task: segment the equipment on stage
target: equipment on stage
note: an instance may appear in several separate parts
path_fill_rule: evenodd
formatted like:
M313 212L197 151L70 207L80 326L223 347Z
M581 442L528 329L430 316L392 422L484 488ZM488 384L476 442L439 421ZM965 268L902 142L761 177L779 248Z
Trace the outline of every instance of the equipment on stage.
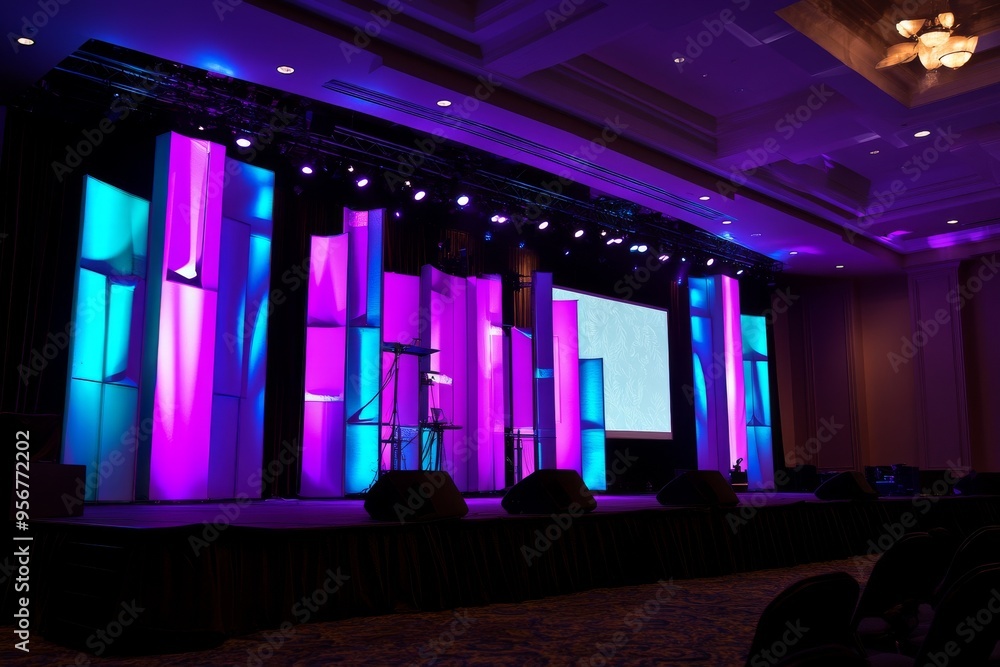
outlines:
M421 467L425 470L441 470L443 466L443 437L445 431L462 429L462 426L450 423L446 420L443 408L430 408L431 419L420 424L421 430L430 432L430 438L425 449L423 438L420 439L422 449L420 457Z
M398 409L399 381L399 360L402 355L411 355L419 357L426 357L439 351L435 349L422 347L411 343L407 344L396 342L383 342L382 350L393 354L394 358L386 377L387 381L391 377L393 381L393 389L392 408L388 425L390 429L389 437L381 443L390 446L390 470L399 470L403 468L402 454L403 450L403 442L402 429L399 419ZM379 477L384 473L382 452L380 451L378 459Z
M957 495L1000 495L1000 473L996 472L981 472L971 471L969 474L959 480L955 485L954 490Z
M739 505L739 499L732 488L719 471L711 470L692 470L683 473L669 482L657 493L656 498L661 505L671 506L733 507Z
M919 468L902 464L896 464L889 466L865 466L865 473L866 482L881 496L903 496L910 497L920 494L920 473Z
M838 474L824 482L816 489L815 494L818 499L825 500L873 500L877 498L877 494L871 487L860 472L854 471L846 471Z
M450 475L442 471L395 470L386 472L378 478L366 495L363 507L372 519L382 521L394 521L405 523L464 517L468 512L468 507Z
M597 508L597 501L576 470L551 469L535 471L513 486L506 494L500 504L510 514L549 514L570 512L578 507L581 512L590 512Z

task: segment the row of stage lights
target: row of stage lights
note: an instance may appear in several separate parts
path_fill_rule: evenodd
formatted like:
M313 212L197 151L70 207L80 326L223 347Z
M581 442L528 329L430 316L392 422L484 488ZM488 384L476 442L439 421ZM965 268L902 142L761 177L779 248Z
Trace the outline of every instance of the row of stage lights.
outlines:
M432 197L430 190L412 185L408 179L403 185L409 196L415 203L431 199L451 201L461 210L468 210L473 201L467 192L455 191L448 198ZM347 180L352 180L358 192L365 192L372 184L372 179L370 175L362 173L349 163L343 168L349 176ZM616 246L624 244L629 235L620 231L601 229L599 235L605 246ZM514 214L506 212L495 212L487 219L494 225L504 225L516 219ZM636 241L628 246L629 253L640 255L650 252L651 248L650 242ZM583 241L588 236L587 229L581 226L571 226L573 241ZM317 171L311 162L302 162L299 171L306 177L313 176ZM553 229L554 225L547 219L542 219L532 226L540 232ZM661 248L654 251L659 262L666 263L670 261L672 255ZM716 257L703 257L698 260L706 269L717 265ZM243 136L236 139L236 144L241 147L249 147L252 142L247 138ZM493 240L493 231L488 226L484 234L484 239L488 242ZM693 265L695 261L689 262L687 256L682 255L677 259L680 263ZM735 267L734 275L742 276L746 270L741 267ZM570 256L572 252L571 248L565 247L562 251L563 256ZM517 245L522 249L526 247L526 242L522 239ZM402 217L397 209L396 217Z

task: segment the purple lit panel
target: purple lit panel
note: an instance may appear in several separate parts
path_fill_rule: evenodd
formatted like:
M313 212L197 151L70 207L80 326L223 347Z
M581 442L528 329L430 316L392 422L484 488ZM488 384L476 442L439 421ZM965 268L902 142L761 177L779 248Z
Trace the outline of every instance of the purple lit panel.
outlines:
M747 458L746 403L744 377L743 350L739 286L739 282L727 276L718 276L721 283L722 311L726 376L727 413L729 422L730 465L734 465L737 459L743 459L745 465Z
M344 424L344 416L343 403L323 401L306 401L304 411L304 425L302 449L302 472L300 486L301 495L308 497L344 496L344 448L343 444Z
M166 281L162 284L156 389L153 411L149 497L153 500L182 500L207 498L211 430L217 301L217 293L174 282Z
M420 277L391 273L384 273L384 286L386 298L383 315L383 342L424 345L421 329L426 328L419 316ZM413 355L401 355L399 363L398 421L405 429L416 429L418 425L420 379L419 358ZM419 469L419 443L415 437L409 444L404 437L403 462L404 469ZM392 399L382 401L382 439L387 440L390 436L389 423L392 411ZM382 368L384 383L395 356L391 353L383 353ZM389 448L383 448L383 469L391 469L391 452ZM395 386L391 383L386 386L386 392L392 392Z
M212 290L217 289L220 251L222 185L224 181L225 147L208 141L192 139L170 133L169 184L167 195L164 276L167 280L178 280Z
M210 474L208 480L208 497L218 499L235 497L235 463L239 439L239 398L216 394L213 399L212 412L212 445L209 457Z
M428 388L428 413L423 418L430 418L429 408L443 409L444 419L462 427L461 430L445 431L441 468L450 473L459 489L463 491L469 490L470 479L467 473L470 456L467 412L468 408L466 304L467 300L465 279L449 275L426 265L421 273L421 312L429 314L429 347L440 351L429 357L422 369L438 372L451 379L452 384L436 384Z
M308 325L326 325L347 326L347 282L348 234L327 237L313 236L311 240L311 248L308 278Z
M535 431L537 443L538 469L549 469L557 467L556 440L553 323L553 282L551 273L533 272L532 284L533 360Z
M368 234L368 212L344 209L344 228L348 238L350 262L348 266L349 275L347 285L348 323L363 326L367 322L368 296L369 284L368 277L369 251Z
M577 307L577 301L553 301L553 351L555 366L556 467L562 469L572 469L582 473L580 417L579 354Z

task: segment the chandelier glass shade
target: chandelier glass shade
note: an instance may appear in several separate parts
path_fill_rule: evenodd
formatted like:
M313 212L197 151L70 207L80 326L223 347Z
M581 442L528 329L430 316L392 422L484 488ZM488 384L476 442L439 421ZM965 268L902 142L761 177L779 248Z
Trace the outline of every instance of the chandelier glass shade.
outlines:
M931 71L943 66L953 69L961 67L969 61L978 43L978 36L953 36L952 31L955 26L955 15L950 12L942 12L932 18L924 19L909 19L900 21L895 25L899 34L910 41L889 46L885 57L875 67L880 69L909 62L917 58L927 71Z

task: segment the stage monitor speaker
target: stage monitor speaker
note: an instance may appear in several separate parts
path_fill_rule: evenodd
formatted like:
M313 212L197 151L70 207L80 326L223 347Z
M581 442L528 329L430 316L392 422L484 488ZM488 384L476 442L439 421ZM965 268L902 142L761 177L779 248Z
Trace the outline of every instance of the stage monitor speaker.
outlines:
M733 507L739 505L739 499L727 481L719 471L711 470L692 470L683 473L669 482L657 493L656 498L661 505L671 506Z
M1000 473L996 472L979 472L973 471L956 482L954 488L956 494L963 495L1000 495Z
M578 508L584 513L592 511L597 508L597 501L576 470L544 469L535 471L513 486L505 495L501 504L509 514L551 514L573 512Z
M386 472L381 475L365 496L364 508L371 518L382 521L415 522L464 517L468 512L468 506L449 474L442 471L422 471L400 470Z
M815 494L818 499L825 500L873 500L877 498L877 494L871 487L863 475L856 471L847 471L838 474L827 480L816 489Z

